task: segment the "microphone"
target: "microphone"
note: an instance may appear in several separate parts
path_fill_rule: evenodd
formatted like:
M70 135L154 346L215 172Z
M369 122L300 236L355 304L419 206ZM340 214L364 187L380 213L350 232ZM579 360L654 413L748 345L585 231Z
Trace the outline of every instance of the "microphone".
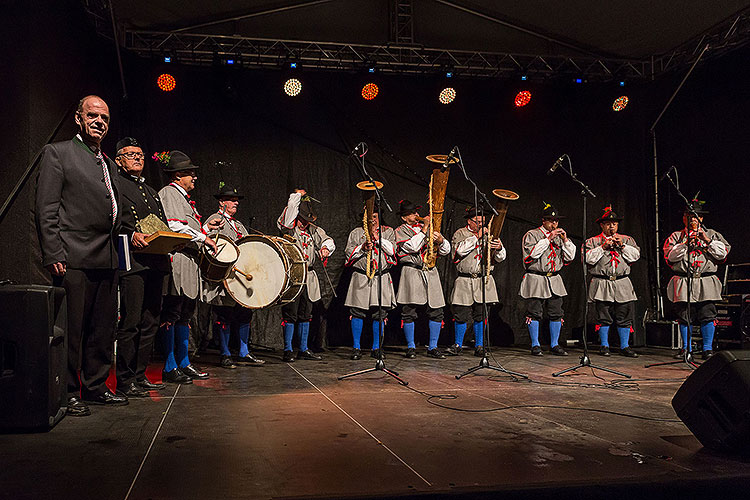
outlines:
M556 160L551 168L547 171L547 175L551 175L561 166L566 154L563 154Z
M450 166L450 165L455 158L455 155L458 147L456 146L455 145L446 158L443 164L442 169L443 171Z
M357 144L357 146L352 150L351 155L356 155L361 158L365 156L366 155L368 151L367 146L364 142L361 142Z
M658 179L658 182L660 182L669 177L669 175L675 168L675 166L673 165Z

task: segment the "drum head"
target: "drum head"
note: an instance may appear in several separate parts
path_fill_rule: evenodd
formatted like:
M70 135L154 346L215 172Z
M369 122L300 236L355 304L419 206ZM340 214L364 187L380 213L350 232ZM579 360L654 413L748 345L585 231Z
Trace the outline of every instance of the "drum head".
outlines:
M266 307L274 303L286 286L287 279L283 254L281 248L271 238L261 235L251 235L238 240L239 257L224 283L225 288L235 301L247 308L256 309Z
M218 251L213 256L215 260L221 263L234 263L239 257L239 248L230 239L223 235L218 235L215 241L217 245Z

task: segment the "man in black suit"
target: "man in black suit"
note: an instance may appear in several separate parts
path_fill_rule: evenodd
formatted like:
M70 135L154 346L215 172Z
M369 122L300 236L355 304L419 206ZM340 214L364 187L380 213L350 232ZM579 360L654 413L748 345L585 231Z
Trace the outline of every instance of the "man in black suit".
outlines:
M118 256L116 236L119 223L117 196L113 180L116 174L114 164L101 152L101 142L108 130L110 116L107 104L98 96L86 96L80 102L74 118L80 132L71 140L46 145L42 152L37 183L35 210L36 226L41 247L43 264L52 275L54 283L65 288L67 297L68 335L67 414L81 416L91 414L87 404L123 405L128 403L127 397L118 396L107 390L106 381L111 365L117 314L116 304Z
M149 390L165 388L162 383L153 383L146 378L145 371L152 352L155 336L158 329L165 281L171 270L169 257L165 255L133 252L131 256L131 270L120 272L120 321L117 333L117 354L116 358L117 390L129 397L147 397ZM145 160L144 153L139 143L133 137L126 137L117 143L115 161L119 168L118 187L121 224L120 233L128 235L132 249L142 249L148 246L145 238L149 235L142 232L139 223L150 215L157 217L167 227L167 221L157 192L146 184L142 174Z

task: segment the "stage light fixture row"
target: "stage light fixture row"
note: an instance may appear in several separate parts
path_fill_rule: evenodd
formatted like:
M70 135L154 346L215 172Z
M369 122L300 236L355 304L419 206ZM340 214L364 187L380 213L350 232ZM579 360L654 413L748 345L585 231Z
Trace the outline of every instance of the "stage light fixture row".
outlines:
M165 92L170 92L174 90L176 86L176 79L170 74L166 73L160 75L157 79L157 85L159 89Z

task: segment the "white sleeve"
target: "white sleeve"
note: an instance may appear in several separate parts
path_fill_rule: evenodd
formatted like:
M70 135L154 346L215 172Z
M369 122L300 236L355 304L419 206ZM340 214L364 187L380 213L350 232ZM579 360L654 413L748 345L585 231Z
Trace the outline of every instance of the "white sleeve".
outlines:
M507 254L505 246L504 246L499 250L495 253L494 261L501 262L506 258Z
M444 238L442 243L438 249L438 251L439 255L444 256L449 254L451 250L451 246L450 241L446 238Z
M629 245L624 245L622 251L622 255L626 262L631 263L637 261L640 257L640 253L639 249L633 246Z
M299 207L302 195L301 193L291 193L288 200L288 203L281 217L279 218L278 223L289 229L293 227L293 224L299 212Z
M357 245L351 255L348 257L348 261L351 262L358 259L359 258L364 255L363 246L364 245Z
M550 244L550 240L545 237L538 241L532 249L529 256L530 258L535 260L542 256L542 255L548 248Z
M477 236L470 236L456 245L456 255L459 257L463 257L469 254L476 247L477 241Z
M386 239L382 239L382 248L385 254L387 255L394 256L395 254L395 248L394 244L390 241ZM377 244L377 240L375 240L376 245Z
M719 260L725 259L728 253L725 245L722 241L718 240L712 240L708 245L708 252L715 258Z
M678 243L673 245L669 252L666 259L670 262L677 262L683 259L687 252L687 245L683 243Z
M413 253L418 253L421 249L424 243L425 237L426 239L426 234L421 231L419 231L415 234L408 240L402 244L402 248L404 252L412 254Z
M601 259L605 252L603 248L599 245L591 249L586 251L586 263L589 265L594 265Z
M321 248L326 248L329 250L329 254L333 254L336 248L335 244L333 239L329 237L321 243Z
M572 261L575 257L576 251L576 245L568 238L563 244L562 249L564 260L568 261Z
M196 242L204 242L207 236L201 232L194 229L185 223L172 219L168 220L168 221L168 226L171 231L184 234L188 234L192 237L191 241Z

